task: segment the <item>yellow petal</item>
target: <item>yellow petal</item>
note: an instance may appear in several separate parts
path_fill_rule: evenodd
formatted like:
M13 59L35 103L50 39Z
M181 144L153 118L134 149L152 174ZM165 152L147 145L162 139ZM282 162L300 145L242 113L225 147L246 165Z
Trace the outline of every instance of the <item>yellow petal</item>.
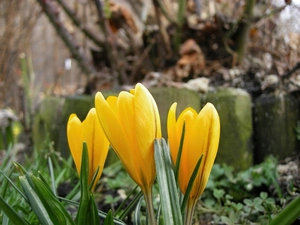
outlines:
M123 163L124 167L132 178L135 176L133 176L134 170L134 166L131 155L128 151L130 151L131 147L128 138L124 129L119 120L118 109L116 98L108 98L108 103L103 97L102 93L98 92L95 97L95 106L97 113L98 118L101 125L106 136L116 153ZM112 106L111 108L110 103Z
M205 187L217 153L220 133L220 123L218 113L212 104L208 102L198 115L195 110L191 108L186 108L179 116L176 122L175 119L176 104L172 105L169 111L168 120L168 129L169 141L172 158L176 158L180 141L183 124L185 124L185 134L179 170L179 185L182 192L185 193L191 176L198 161L202 154L203 154L202 162L197 176L191 192L190 197L197 199L202 193Z
M203 174L201 179L201 183L199 189L200 192L199 197L203 191L204 190L206 185L212 168L216 157L219 144L220 134L220 123L219 116L215 108L211 103L207 103L203 109L202 110L202 115L199 114L199 118L201 116L205 118L206 118L208 125L209 123L207 130L208 128L207 134L208 132L206 143L204 155L205 156L204 159L203 167L201 169Z
M179 145L180 143L180 139L178 139L177 129L176 124L176 110L177 104L176 102L171 105L171 106L168 113L167 122L168 141L169 143L171 154L171 156L174 166L176 163L178 152Z
M135 130L134 128L136 142L138 147L137 151L139 152L139 161L135 162L140 165L141 175L139 175L143 180L144 185L149 185L153 183L155 176L154 151L154 139L160 137L161 137L160 122L160 118L158 112L157 106L152 96L148 90L141 84L137 84L134 93L134 111L133 115Z
M125 168L134 181L142 187L140 188L148 188L153 182L155 178L154 151L154 139L161 136L160 119L156 103L148 90L141 84L137 84L134 90L127 92L121 92L117 98L108 98L106 102L101 93L97 93L95 99L95 104L98 117L105 133L115 151L121 160Z
M95 181L97 182L100 177L102 173L103 166L107 155L109 143L106 137L103 132L97 117L95 108L92 108L88 113L87 118L83 121L82 125L83 133L82 138L82 142L84 141L87 143L89 159L89 182L91 182L93 176L96 171L98 166L100 167L99 170L98 174Z
M71 114L68 121L67 126L67 137L69 146L73 159L75 163L76 168L78 172L79 175L80 173L81 162L82 152L82 144L81 140L82 132L82 124L81 122L76 115L77 114Z
M195 110L191 108L186 108L180 115L177 121L177 125L179 125L177 128L180 133L180 138L178 135L178 139L180 140L182 131L183 123L185 123L185 133L182 152L181 159L181 163L179 171L179 175L180 187L184 193L186 189L191 175L198 160L199 146L196 146L192 145L196 142L194 142L195 139L198 144L199 145L201 142L201 138L197 137L196 139L192 138L195 136L195 132L193 132L193 127L196 127L195 126L194 122L197 115L196 111Z
M95 138L94 143L93 162L94 162L92 168L94 172L96 171L98 166L99 166L99 172L96 180L98 180L102 174L103 168L105 163L109 148L109 144L108 140L105 135L101 126L95 110L94 108L93 113L93 114L95 122Z
M187 160L192 167L189 168L190 177L193 171L193 167L196 165L197 161L203 153L203 157L201 165L192 190L190 196L192 198L199 198L204 190L208 180L215 158L217 153L220 133L220 125L219 118L217 112L212 104L208 103L203 108L198 115L194 122L194 126L192 127L190 136L192 140L189 147L193 152L191 155L187 155ZM197 151L194 150L197 149Z

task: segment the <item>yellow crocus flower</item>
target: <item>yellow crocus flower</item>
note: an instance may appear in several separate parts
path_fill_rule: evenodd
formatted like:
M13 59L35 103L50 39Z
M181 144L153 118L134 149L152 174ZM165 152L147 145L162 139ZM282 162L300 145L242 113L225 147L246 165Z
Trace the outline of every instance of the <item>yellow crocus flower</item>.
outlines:
M117 96L109 96L106 101L101 92L98 92L95 97L95 106L99 120L108 139L111 145L122 162L126 170L131 177L141 188L144 193L147 193L151 188L155 178L156 174L154 158L154 140L161 137L161 129L159 112L155 101L149 91L141 84L137 84L134 89L129 92L123 91Z
M220 134L220 122L218 114L213 104L207 103L199 113L199 114L192 108L186 108L179 116L176 121L176 102L171 107L168 114L167 129L168 127L168 137L172 160L175 165L177 157L183 125L185 122L185 133L184 140L180 162L178 180L181 191L185 194L190 178L198 161L203 153L203 156L199 171L193 185L189 198L197 201L204 190L208 180L218 149Z
M88 113L85 120L82 123L76 114L71 114L68 121L67 126L67 137L71 153L77 169L79 175L80 174L82 154L82 150L83 142L86 142L88 150L89 162L89 176L88 178L89 184L92 180L93 176L99 166L99 170L92 189L93 190L102 173L106 158L108 153L109 143L100 125L96 112L95 108L92 108Z

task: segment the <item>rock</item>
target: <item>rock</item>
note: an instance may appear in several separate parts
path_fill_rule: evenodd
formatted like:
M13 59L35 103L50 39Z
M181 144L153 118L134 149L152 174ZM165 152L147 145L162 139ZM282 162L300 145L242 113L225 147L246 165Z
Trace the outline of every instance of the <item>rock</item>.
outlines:
M63 156L69 155L69 149L67 139L66 130L67 124L69 117L72 113L75 113L82 122L85 118L89 110L93 107L94 107L94 96L86 95L74 95L76 96L67 97L65 98L65 102L62 108L62 113L61 120L59 123L60 130L59 133L59 147L57 150L61 152Z
M246 169L251 166L253 161L252 140L251 141L252 133L252 118L251 99L249 94L245 91L241 89L227 88L220 88L213 92L209 92L203 97L202 106L209 102L213 103L219 113L221 125L221 133L219 149L216 160L219 163L225 163L232 166L237 170L241 170Z
M48 96L40 104L38 109L34 117L33 124L33 129L32 131L34 147L38 149L48 148L47 143L48 145L51 140L54 144L54 148L57 149L59 140L59 136L60 132L59 127L61 120L61 110L64 103L64 98Z
M200 99L199 94L196 93L196 92L185 89L170 88L162 87L158 87L156 88L152 88L149 90L153 96L158 106L159 111L161 118L162 135L167 141L167 118L168 112L171 106L174 102L177 102L177 115L179 115L185 108L190 107L194 108L198 113L200 109Z
M299 103L296 98L289 94L280 93L278 94L273 94L263 95L254 102L254 108L253 112L254 116L254 130L255 158L255 162L262 162L267 155L272 154L280 159L284 159L285 157L289 157L296 153L297 145L295 130L296 125L299 119Z

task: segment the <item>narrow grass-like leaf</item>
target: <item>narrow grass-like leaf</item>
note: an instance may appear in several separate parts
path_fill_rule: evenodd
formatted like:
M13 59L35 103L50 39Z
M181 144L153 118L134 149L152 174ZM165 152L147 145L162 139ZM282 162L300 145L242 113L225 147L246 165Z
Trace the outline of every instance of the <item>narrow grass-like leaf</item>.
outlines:
M89 190L91 191L93 186L95 182L95 180L99 172L100 167L98 166L92 178L92 180L90 184L89 185Z
M17 162L13 162L13 163L15 167L21 175L25 175L27 172L25 168L20 164Z
M73 201L75 197L75 199L79 199L79 197L77 198L78 194L80 194L80 184L79 181L67 195L66 198L68 199L72 199Z
M157 223L159 225L160 224L161 216L161 205L160 203L157 209L156 217Z
M202 160L203 156L203 154L202 154L197 163L195 167L191 177L188 184L185 195L184 196L182 203L181 208L182 215L184 215L184 211L191 191L196 177L198 173Z
M14 160L17 153L17 151L11 151L12 145L13 144L9 144L8 149L7 147L6 153L3 159L2 160L2 164L1 162L0 168L2 171L6 171L10 169L11 167L11 165L13 161L13 158Z
M120 212L123 207L125 203L129 198L136 190L139 186L137 184L136 186L127 196L122 202L115 212L114 215L117 216L119 212Z
M119 217L119 219L123 220L132 210L136 205L140 199L143 195L143 193L144 192L140 191L129 204L122 213Z
M133 224L136 225L140 225L141 211L142 200L145 198L140 198L137 205L136 206L134 214Z
M55 178L54 174L53 165L51 158L52 157L48 157L48 163L49 171L51 179L51 183L52 191L53 192L56 197L57 195L56 186L55 182Z
M35 213L39 221L42 225L53 225L53 223L50 218L43 204L40 199L35 192L29 183L26 177L24 176L20 176L19 178L21 185L24 190L27 197L29 203L32 209Z
M79 203L78 202L67 199L65 198L59 197L57 198L68 203L71 205L76 206L74 207L79 207ZM100 210L98 210L98 216L105 219L107 217L107 213L104 212ZM117 224L122 225L126 225L123 221L117 218L113 218L114 223Z
M170 156L168 147L166 144L165 140L162 138L154 140L155 156L155 160L157 175L157 179L159 186L160 195L162 208L162 213L164 220L164 225L172 225L174 224L179 225L183 225L182 219L179 200L177 191L177 187L176 183L172 164Z
M17 191L27 202L27 197L26 196L14 183L5 173L4 174L2 170L0 170L0 171L2 174L9 182Z
M94 194L92 192L90 198L90 202L91 210L89 212L92 223L90 224L96 225L100 224L100 222L98 212L97 206L95 200Z
M114 225L113 219L112 212L110 209L106 216L104 221L104 225Z
M275 218L271 221L269 225L289 225L293 223L300 215L300 195L298 195L295 199L286 206Z
M29 225L29 224L26 220L21 217L20 216L10 205L6 203L4 199L0 196L0 208L3 213L8 217L13 224L18 225Z
M1 195L4 197L5 197L7 189L8 189L8 183L9 183L8 179L4 179L6 180L2 181L2 191ZM11 175L13 171L11 170L8 176L8 177L11 176Z
M50 187L48 186L41 180L32 175L31 174L31 178L35 186L35 189L36 193L41 200L44 206L48 213L50 218L53 222L55 224L75 225L75 224L70 215L66 210L59 200L56 197L53 193Z
M180 142L180 143L177 156L176 160L175 171L175 178L177 182L178 179L178 175L179 171L180 163L182 152L183 145L184 141L185 133L185 121L183 125L182 132Z
M76 223L80 225L82 225L86 224L88 212L89 204L89 200L90 196L89 191L88 177L89 171L89 164L88 151L86 142L83 142L82 155L81 167L80 174L80 181L81 197L78 212L76 218Z

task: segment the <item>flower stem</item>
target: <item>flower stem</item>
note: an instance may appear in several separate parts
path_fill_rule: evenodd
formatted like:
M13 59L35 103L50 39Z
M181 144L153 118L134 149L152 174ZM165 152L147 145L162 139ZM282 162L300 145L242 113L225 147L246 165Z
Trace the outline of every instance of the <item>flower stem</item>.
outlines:
M198 199L190 198L188 201L186 210L185 223L183 224L187 225L191 225L192 223L193 215L195 207L197 200Z
M156 221L155 217L153 204L152 199L152 190L151 188L149 189L144 191L144 193L146 205L148 217L149 225L156 225Z

